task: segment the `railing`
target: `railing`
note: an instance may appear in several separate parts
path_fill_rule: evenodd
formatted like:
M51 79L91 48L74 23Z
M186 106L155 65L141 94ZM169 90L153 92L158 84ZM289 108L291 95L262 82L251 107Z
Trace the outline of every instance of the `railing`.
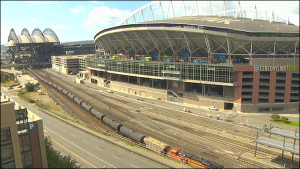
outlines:
M170 101L183 102L183 99L175 92L171 90L168 90L168 94L169 92L173 95L169 96L168 97L169 102Z

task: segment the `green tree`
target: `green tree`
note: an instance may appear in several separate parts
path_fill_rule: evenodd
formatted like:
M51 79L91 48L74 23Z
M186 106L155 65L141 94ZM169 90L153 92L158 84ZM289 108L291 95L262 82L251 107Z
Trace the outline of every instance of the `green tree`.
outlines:
M72 160L70 156L61 156L59 151L55 150L52 145L52 143L49 137L45 137L45 140L46 152L48 164L48 168L80 168L80 166L76 165L77 161L73 159Z
M28 92L33 92L34 90L34 84L29 82L25 84L25 90Z
M275 121L280 119L280 115L276 114L272 114L271 117L274 121L275 119Z
M279 119L284 122L288 122L289 119L287 117L283 116Z

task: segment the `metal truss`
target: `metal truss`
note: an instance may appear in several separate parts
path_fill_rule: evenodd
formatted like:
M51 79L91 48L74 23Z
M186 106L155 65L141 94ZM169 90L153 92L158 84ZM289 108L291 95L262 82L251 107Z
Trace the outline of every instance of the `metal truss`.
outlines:
M141 22L153 21L163 19L179 17L184 16L209 16L213 15L221 17L222 16L232 16L236 18L243 17L249 18L253 20L256 19L269 20L267 21L273 22L278 21L278 18L282 18L284 23L289 24L290 20L290 13L276 9L258 9L256 2L253 7L249 9L249 6L242 8L240 0L235 2L238 2L234 4L230 3L231 6L227 6L226 1L187 1L182 1L155 1L148 4L136 10L128 16L121 21L119 25L129 24L133 24ZM263 13L263 15L258 16L258 12ZM215 4L212 6L212 2ZM233 8L232 5L236 5ZM146 12L148 14L145 16Z
M205 33L190 32L182 27L182 31L162 30L158 32L157 30L129 31L121 31L116 33L108 34L99 37L95 42L105 50L112 54L116 54L124 51L127 55L131 50L141 54L150 55L156 52L160 55L165 54L175 56L182 53L189 52L192 57L204 56L207 57L210 63L212 56L221 54L229 57L227 58L246 57L252 60L252 57L262 57L266 56L271 57L297 57L296 50L298 46L298 40L289 41L276 38L273 40L252 40L248 41L225 36L218 36Z

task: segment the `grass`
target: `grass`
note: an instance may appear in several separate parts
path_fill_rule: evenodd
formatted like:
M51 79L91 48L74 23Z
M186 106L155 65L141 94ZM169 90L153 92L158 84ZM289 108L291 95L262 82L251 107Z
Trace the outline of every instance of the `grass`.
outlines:
M35 100L32 99L26 96L26 93L28 92L20 90L18 93L18 97L19 97L29 103L35 103Z
M299 122L292 121L288 121L284 122L280 120L275 120L277 121L274 120L270 120L270 122L281 124L293 126L299 127Z
M49 106L46 105L39 101L38 100L35 104L36 106L44 110L49 110L50 109Z

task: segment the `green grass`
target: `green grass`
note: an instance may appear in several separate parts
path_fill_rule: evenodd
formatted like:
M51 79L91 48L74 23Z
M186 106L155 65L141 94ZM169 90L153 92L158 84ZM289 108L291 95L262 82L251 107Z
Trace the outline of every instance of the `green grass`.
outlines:
M299 122L291 121L284 122L279 120L274 121L276 120L270 120L271 122L281 124L293 126L295 126L299 127Z
M46 105L41 102L40 103L39 101L35 103L36 106L44 110L49 110L50 109L49 106Z
M19 97L29 103L35 103L35 100L34 100L30 98L25 95L27 93L24 91L19 91L18 96Z

